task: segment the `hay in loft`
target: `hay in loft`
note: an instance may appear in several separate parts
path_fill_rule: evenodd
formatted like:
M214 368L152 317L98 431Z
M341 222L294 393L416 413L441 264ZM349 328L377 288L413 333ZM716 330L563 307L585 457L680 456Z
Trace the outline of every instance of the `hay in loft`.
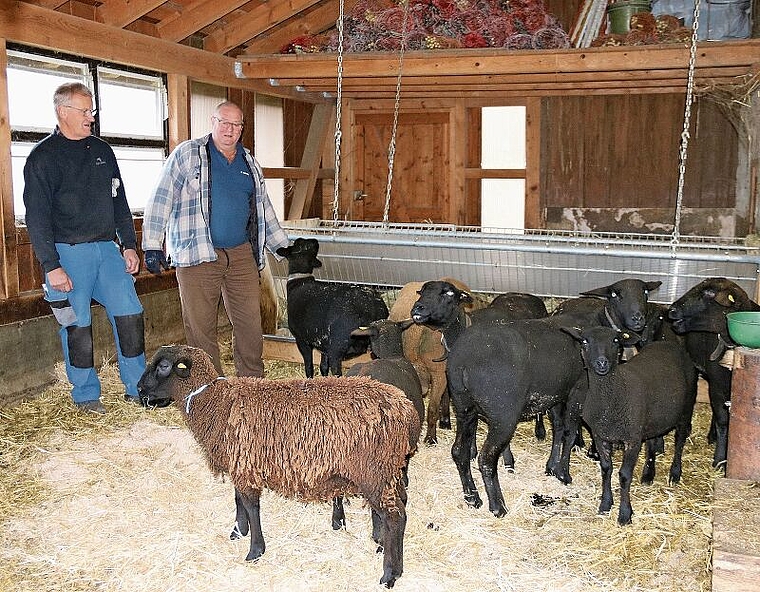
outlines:
M371 540L369 511L357 497L347 507L347 529L332 531L329 505L305 505L267 493L262 499L262 522L267 544L266 554L256 563L244 562L249 540L230 541L228 535L235 517L231 484L211 477L199 450L175 409L147 410L122 401L117 374L110 364L100 370L107 386L104 401L110 412L103 418L76 413L68 399L68 387L63 381L35 400L4 411L1 427L0 589L20 591L127 590L133 592L217 590L223 589L360 591L377 589L383 561ZM532 423L521 424L512 445L517 461L516 473L499 472L509 514L497 520L485 508L471 509L463 503L459 480L449 454L454 432L441 429L439 446L421 448L411 462L404 574L394 589L421 591L484 590L598 592L709 590L712 485L719 475L710 469L712 451L706 440L710 408L700 403L685 452L683 482L674 488L666 485L672 439L666 438L668 452L657 460L657 475L654 486L633 485L634 524L624 529L616 525L616 503L611 516L597 516L600 482L598 465L578 450L572 456L573 485L565 486L543 472L550 444L534 440ZM269 377L301 375L300 364L266 363ZM479 472L473 474L485 500Z

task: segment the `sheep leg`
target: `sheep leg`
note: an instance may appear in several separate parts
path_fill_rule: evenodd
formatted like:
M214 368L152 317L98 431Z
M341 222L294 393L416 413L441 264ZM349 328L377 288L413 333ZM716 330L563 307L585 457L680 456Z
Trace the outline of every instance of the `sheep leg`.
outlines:
M622 463L619 472L620 494L620 503L618 517L617 521L619 525L623 526L631 523L631 517L633 513L630 498L630 490L632 479L634 469L638 459L642 444L641 440L624 443L624 450Z
M470 464L471 458L471 448L475 439L475 434L477 426L478 416L474 408L460 409L455 405L457 421L455 439L451 450L451 454L459 473L463 488L465 501L470 506L477 508L481 507L482 501L479 495L472 476Z
M388 588L392 587L403 572L403 540L407 520L406 509L407 495L406 490L401 482L396 482L396 502L394 507L382 508L380 512L382 527L382 535L384 555L383 562L383 575L380 582Z
M560 458L556 466L550 466L547 463L546 473L554 476L564 484L568 484L572 483L572 477L569 470L570 458L572 450L581 426L581 418L582 406L579 398L571 396L565 407L562 435L562 442Z
M479 454L478 461L489 503L489 510L498 518L503 517L507 512L498 476L498 458L501 450L509 446L509 442L516 427L516 421L512 424L502 425L497 430L489 426L488 432Z
M251 539L249 552L246 557L246 561L256 560L264 554L265 550L265 542L261 528L260 513L260 490L252 489L246 491L236 491L239 495L239 500L247 515L247 520L250 526Z
M549 410L549 416L552 429L552 446L550 455L545 468L545 474L551 475L558 471L561 463L561 458L563 450L565 404L561 403L552 406Z
M331 364L330 363L330 356L324 352L320 352L320 362L319 367L320 375L324 376L328 376L329 374Z
M713 422L715 430L715 447L713 459L713 468L725 467L727 455L727 448L729 424L729 413L725 403L730 400L730 393L719 392L718 389L713 387L713 380L708 383L708 392L711 406ZM721 367L721 370L729 371Z
M344 509L343 504L343 500L342 496L337 496L333 498L332 523L332 527L334 530L338 530L346 526Z
M296 344L299 351L304 361L304 373L307 378L314 378L313 357L313 350L311 345L297 341Z
M451 423L450 406L451 408L450 399L450 395L447 387L442 392L440 407L440 415L438 425L441 429L451 429L452 425Z
M436 426L439 418L443 394L447 387L444 373L439 372L431 374L431 382L428 394L428 405L426 418L427 422L427 427L424 442L429 445L437 444L437 431Z
M541 441L545 440L546 436L546 430L543 419L544 415L543 413L538 413L535 417L534 435L537 440Z
M655 438L646 440L645 446L646 450L645 463L642 469L641 480L641 484L646 485L650 485L653 483L656 472L655 461L658 447L657 438Z
M599 458L602 483L602 494L598 514L605 514L609 512L612 506L613 500L611 485L612 463L612 443L600 440L592 434L593 439L599 454Z
M236 487L235 490L236 521L230 534L230 540L238 540L246 536L249 531L249 527L248 516L242 501L240 493Z
M691 420L682 422L676 426L675 433L675 440L673 458L670 469L669 476L669 484L675 484L680 482L682 470L682 454L687 439L691 431Z

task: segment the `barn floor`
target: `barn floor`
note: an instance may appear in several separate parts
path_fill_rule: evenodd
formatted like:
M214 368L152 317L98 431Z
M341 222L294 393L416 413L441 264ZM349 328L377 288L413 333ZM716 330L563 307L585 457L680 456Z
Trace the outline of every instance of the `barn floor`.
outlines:
M0 463L5 473L0 490L0 590L179 592L242 589L277 591L360 591L377 589L383 563L371 540L369 513L358 498L347 509L347 529L335 532L330 527L330 506L304 505L268 494L262 499L262 520L268 551L257 563L244 562L249 540L230 541L228 535L235 516L231 485L211 477L201 454L175 409L145 410L123 402L116 386L103 396L110 413L103 418L76 414L69 403L66 384L60 383L35 400L2 412ZM464 504L456 471L448 453L454 433L444 429L439 446L423 446L411 462L404 574L393 589L401 591L630 592L709 591L713 485L720 475L710 469L711 450L706 441L709 407L699 403L693 433L685 451L683 483L672 488L666 484L671 439L666 439L668 451L658 461L655 485L632 487L634 524L625 528L616 526L616 503L611 516L596 515L600 485L598 465L578 450L572 458L573 485L565 486L542 473L550 444L534 440L531 423L522 424L513 443L518 471L499 474L510 513L496 520L485 508L471 509ZM270 377L300 373L296 367L267 364ZM114 367L104 366L102 373L117 385ZM473 474L485 499L478 471Z

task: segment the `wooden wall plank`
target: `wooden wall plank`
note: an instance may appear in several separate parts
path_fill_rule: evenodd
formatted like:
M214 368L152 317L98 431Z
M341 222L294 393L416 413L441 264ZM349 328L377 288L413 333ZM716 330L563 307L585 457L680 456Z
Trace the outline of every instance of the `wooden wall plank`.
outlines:
M167 74L167 81L168 107L169 110L168 119L169 148L170 152L182 141L189 139L190 132L189 81L186 75L175 74Z

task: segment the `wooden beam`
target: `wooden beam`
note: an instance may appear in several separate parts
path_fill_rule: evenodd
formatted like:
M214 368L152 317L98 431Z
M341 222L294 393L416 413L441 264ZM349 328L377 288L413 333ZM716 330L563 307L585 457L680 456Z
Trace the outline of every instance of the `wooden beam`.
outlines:
M165 0L132 0L126 1L108 0L96 8L96 20L110 26L122 28L143 16L164 3Z
M188 77L180 74L167 74L167 81L168 104L169 112L168 116L169 126L169 149L171 153L181 141L189 139L190 130L189 82Z
M298 16L283 23L258 35L246 44L247 54L279 54L281 48L297 37L317 34L335 26L339 11L339 0L323 0L323 1L302 12ZM344 0L344 12L349 14L358 0Z
M404 58L404 76L447 76L473 74L538 73L547 74L684 68L688 66L689 48L679 45L632 46L555 50L519 50L485 49L420 51L407 51ZM324 78L334 76L334 56L318 54L287 54L276 56L259 56L242 55L237 57L243 76L267 78L279 78L285 71L289 76L302 78L317 77ZM696 60L699 68L714 66L749 66L760 61L760 39L725 42L712 42L698 48ZM344 78L385 76L396 77L398 67L398 56L384 52L371 53L348 53L344 55L343 74Z
M291 207L287 219L291 220L304 218L309 211L321 160L321 156L329 127L334 118L335 108L332 104L320 104L314 106L309 130L300 167L310 170L310 175L305 179L297 179L295 186Z
M17 238L14 215L11 156L11 142L7 77L7 54L5 40L0 38L0 155L0 219L2 219L2 232L0 236L0 254L2 258L0 265L0 298L4 299L19 295L19 285L17 249Z
M57 12L18 1L0 2L0 37L10 41L59 51L63 49L70 53L163 72L184 74L192 79L218 85L244 88L262 93L308 101L317 100L286 88L281 89L273 88L264 82L250 80L241 85L234 73L234 60L228 57L192 48Z
M183 9L180 17L165 23L161 22L157 24L156 28L160 38L170 41L177 42L200 30L233 11L248 3L251 0L227 0L223 2L216 0L196 0Z
M225 53L262 33L276 24L289 18L309 8L320 0L270 0L256 9L227 22L224 27L219 27L210 35L204 39L204 49L216 53Z

